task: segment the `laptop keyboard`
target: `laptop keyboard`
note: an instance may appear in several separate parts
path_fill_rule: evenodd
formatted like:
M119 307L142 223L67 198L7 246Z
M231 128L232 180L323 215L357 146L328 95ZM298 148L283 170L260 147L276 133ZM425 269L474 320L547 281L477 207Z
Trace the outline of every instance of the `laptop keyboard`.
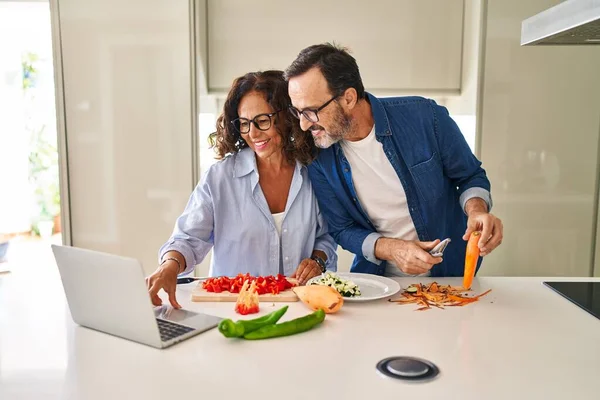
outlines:
M163 341L167 341L177 337L185 334L194 330L193 328L192 328L174 323L160 319L157 319L157 321L162 342Z

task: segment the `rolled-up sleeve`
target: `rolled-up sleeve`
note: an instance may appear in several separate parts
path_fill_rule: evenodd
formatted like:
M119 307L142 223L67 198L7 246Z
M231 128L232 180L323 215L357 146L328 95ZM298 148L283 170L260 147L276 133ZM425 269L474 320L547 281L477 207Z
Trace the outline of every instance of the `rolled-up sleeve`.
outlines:
M367 236L364 240L362 245L362 249L363 255L368 261L378 265L381 264L382 260L377 259L375 255L375 245L377 241L382 235L377 232L373 232Z
M466 204L470 199L475 198L480 198L486 202L489 213L492 208L492 202L491 193L487 190L483 188L477 187L471 187L463 192L460 196L459 201L464 212Z
M201 263L213 246L214 218L214 211L209 182L210 168L201 181L196 187L191 195L183 212L176 221L174 229L168 241L161 246L159 250L159 264L164 254L170 251L178 251L184 256L186 264L186 268L180 275L191 273L197 264Z

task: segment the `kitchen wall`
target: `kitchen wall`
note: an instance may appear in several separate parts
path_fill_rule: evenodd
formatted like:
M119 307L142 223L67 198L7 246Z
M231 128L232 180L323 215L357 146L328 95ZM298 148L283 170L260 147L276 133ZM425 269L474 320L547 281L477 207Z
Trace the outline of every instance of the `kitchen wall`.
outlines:
M494 212L504 220L505 238L501 247L484 260L481 273L487 275L587 276L591 274L597 203L600 121L600 50L597 46L539 47L519 46L521 21L560 2L551 0L488 0L484 22L485 32L480 104L479 153L491 180L494 199Z

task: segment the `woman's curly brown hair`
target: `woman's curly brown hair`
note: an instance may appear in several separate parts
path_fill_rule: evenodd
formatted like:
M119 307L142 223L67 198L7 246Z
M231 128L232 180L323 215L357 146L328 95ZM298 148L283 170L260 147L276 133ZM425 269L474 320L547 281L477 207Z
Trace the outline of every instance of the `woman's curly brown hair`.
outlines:
M218 118L216 124L216 131L209 136L209 144L214 148L218 159L223 159L228 153L235 153L249 146L230 122L239 117L238 112L239 103L245 94L254 91L264 94L265 99L274 111L279 111L275 117L275 127L282 139L284 155L289 162L294 164L296 160L303 164L307 165L315 159L317 152L317 148L309 132L302 131L297 120L288 112L288 108L291 103L288 93L288 83L284 80L283 71L275 70L270 70L262 72L251 72L234 80L232 87L229 92L223 108L223 112Z

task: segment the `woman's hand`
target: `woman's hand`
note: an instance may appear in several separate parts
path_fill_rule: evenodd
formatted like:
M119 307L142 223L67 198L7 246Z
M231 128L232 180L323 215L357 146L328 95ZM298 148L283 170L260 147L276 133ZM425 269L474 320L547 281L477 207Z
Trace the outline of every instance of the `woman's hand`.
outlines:
M318 263L314 259L307 258L302 260L296 270L292 275L291 278L295 278L299 281L299 285L303 285L310 279L321 274L322 273L321 268Z
M162 301L158 294L159 290L162 288L168 295L169 300L172 306L177 309L181 308L176 299L176 292L177 278L179 271L179 264L171 260L168 260L161 265L153 274L146 278L146 283L151 299L153 305L158 306L162 305Z

